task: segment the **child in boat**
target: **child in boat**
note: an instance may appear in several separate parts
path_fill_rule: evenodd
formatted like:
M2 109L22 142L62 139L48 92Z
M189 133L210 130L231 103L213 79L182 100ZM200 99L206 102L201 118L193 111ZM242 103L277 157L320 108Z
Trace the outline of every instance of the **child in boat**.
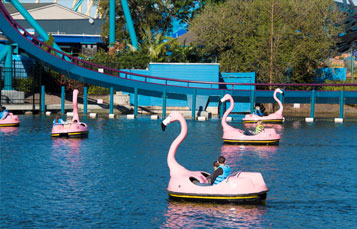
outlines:
M6 107L0 105L0 119L3 120L8 116L8 110L7 112Z
M64 121L63 121L61 117L61 113L57 113L56 116L56 117L53 121L53 125L64 125L68 123Z
M263 121L259 120L257 121L257 125L254 133L255 135L261 133L264 129L264 125L263 127L262 122Z
M218 165L218 168L214 171L215 172L208 177L207 178L208 182L212 184L213 185L215 185L221 182L227 178L229 176L230 172L230 166L226 165L225 163L225 159L223 156L219 156L217 161Z
M264 115L262 113L259 106L257 105L256 105L254 110L254 114L261 117L262 116Z

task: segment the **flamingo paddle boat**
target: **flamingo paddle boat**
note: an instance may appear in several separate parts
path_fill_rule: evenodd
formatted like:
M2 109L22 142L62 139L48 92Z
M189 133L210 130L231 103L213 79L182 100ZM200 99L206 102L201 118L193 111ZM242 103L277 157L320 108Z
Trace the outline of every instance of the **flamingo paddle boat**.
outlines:
M247 135L243 130L237 129L227 124L226 120L229 114L234 108L234 101L231 95L227 94L221 99L222 103L228 100L230 101L230 105L229 109L225 112L222 118L221 122L223 129L223 139L224 143L239 144L266 144L264 145L273 144L278 144L280 139L280 135L276 133L275 129L273 128L266 128L261 132L257 134Z
M176 151L178 147L185 138L187 134L187 125L185 120L181 113L174 111L161 123L161 125L164 132L167 125L178 120L181 126L181 132L171 145L168 154L167 161L170 172L170 180L167 189L170 198L173 199L204 202L249 203L264 203L266 200L268 189L260 172L239 172L233 175L228 176L225 180L215 185L210 185L206 179L210 174L203 171L191 171L186 169L175 160Z
M20 122L20 121L17 115L12 115L14 114L9 112L6 118L2 120L0 120L0 127L10 127L19 126Z
M68 124L54 124L52 128L52 131L51 136L54 137L87 137L88 135L89 130L87 124L79 121L78 110L77 103L78 91L76 88L73 92L73 116L72 121Z
M279 93L283 94L284 96L284 92L280 89L278 88L276 89L275 90L273 96L274 100L279 104L279 110L278 110L272 114L265 116L259 116L253 113L254 114L248 114L243 118L243 122L246 123L254 123L260 120L265 123L281 123L284 121L283 112L283 106L281 102L277 97L276 94Z

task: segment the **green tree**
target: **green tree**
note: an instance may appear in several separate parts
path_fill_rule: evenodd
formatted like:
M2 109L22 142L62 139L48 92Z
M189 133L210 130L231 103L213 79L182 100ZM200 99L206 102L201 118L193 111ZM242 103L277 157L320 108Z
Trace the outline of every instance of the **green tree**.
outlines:
M171 32L173 27L172 23L175 19L182 23L187 23L201 8L206 2L202 0L188 0L184 1L180 0L128 0L128 3L135 30L138 37L138 41L141 42L144 34L139 31L145 31L147 27L154 31L159 31L164 34ZM116 40L121 41L124 39L129 39L130 37L126 27L126 23L121 3L121 1L116 1ZM99 9L105 20L105 23L103 27L102 35L107 41L109 33L109 0L99 1Z
M315 70L321 62L331 55L331 51L337 42L336 37L340 30L336 25L342 18L342 14L332 0L228 0L222 3L214 4L208 4L198 17L194 19L190 25L191 32L195 35L197 44L203 45L203 50L208 53L212 59L216 59L220 64L222 71L253 71L257 73L257 81L264 82L310 82ZM291 72L287 78L287 72Z

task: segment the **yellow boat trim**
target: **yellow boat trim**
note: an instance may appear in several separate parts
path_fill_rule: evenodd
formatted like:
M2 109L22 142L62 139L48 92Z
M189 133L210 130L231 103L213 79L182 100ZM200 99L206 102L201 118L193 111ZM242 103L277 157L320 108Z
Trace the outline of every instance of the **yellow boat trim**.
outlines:
M257 141L243 140L228 140L224 139L224 142L231 142L246 143L272 143L279 142L279 140L270 140L262 141L264 140L260 141L256 140Z
M68 133L68 135L78 135L83 134L88 132L77 132L75 133Z
M50 136L59 136L61 134L53 134Z
M19 123L14 123L16 124L11 123L13 124L0 124L0 127L8 127L19 126Z
M258 198L258 195L246 196L237 196L233 197L227 196L199 196L183 195L173 194L169 193L169 195L173 197L190 198L208 199L247 199Z
M283 122L283 119L279 119L275 120L260 120L264 123L265 122ZM255 123L259 120L243 120L243 123Z

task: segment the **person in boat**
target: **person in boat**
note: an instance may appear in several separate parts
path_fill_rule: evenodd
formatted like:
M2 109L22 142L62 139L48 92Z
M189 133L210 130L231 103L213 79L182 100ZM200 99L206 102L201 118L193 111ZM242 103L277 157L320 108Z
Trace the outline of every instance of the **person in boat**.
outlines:
M257 121L257 125L254 133L255 135L260 133L264 131L264 125L263 127L262 122L263 121L259 120Z
M214 172L214 173L207 177L208 182L213 185L219 184L221 182L227 178L230 174L230 166L226 165L225 162L225 157L221 156L219 156L217 161L218 163L218 167Z
M264 125L263 127L262 122L263 121L259 120L257 121L257 125L254 131L249 130L245 130L244 133L244 135L256 135L264 131Z
M256 105L254 110L254 114L261 117L263 116L263 114L260 109L260 106Z
M8 111L5 106L1 106L0 104L0 119L2 120L6 119L6 118L8 115L9 114Z
M64 121L63 121L61 117L61 113L57 113L56 116L56 117L53 121L53 125L64 125L68 123Z

